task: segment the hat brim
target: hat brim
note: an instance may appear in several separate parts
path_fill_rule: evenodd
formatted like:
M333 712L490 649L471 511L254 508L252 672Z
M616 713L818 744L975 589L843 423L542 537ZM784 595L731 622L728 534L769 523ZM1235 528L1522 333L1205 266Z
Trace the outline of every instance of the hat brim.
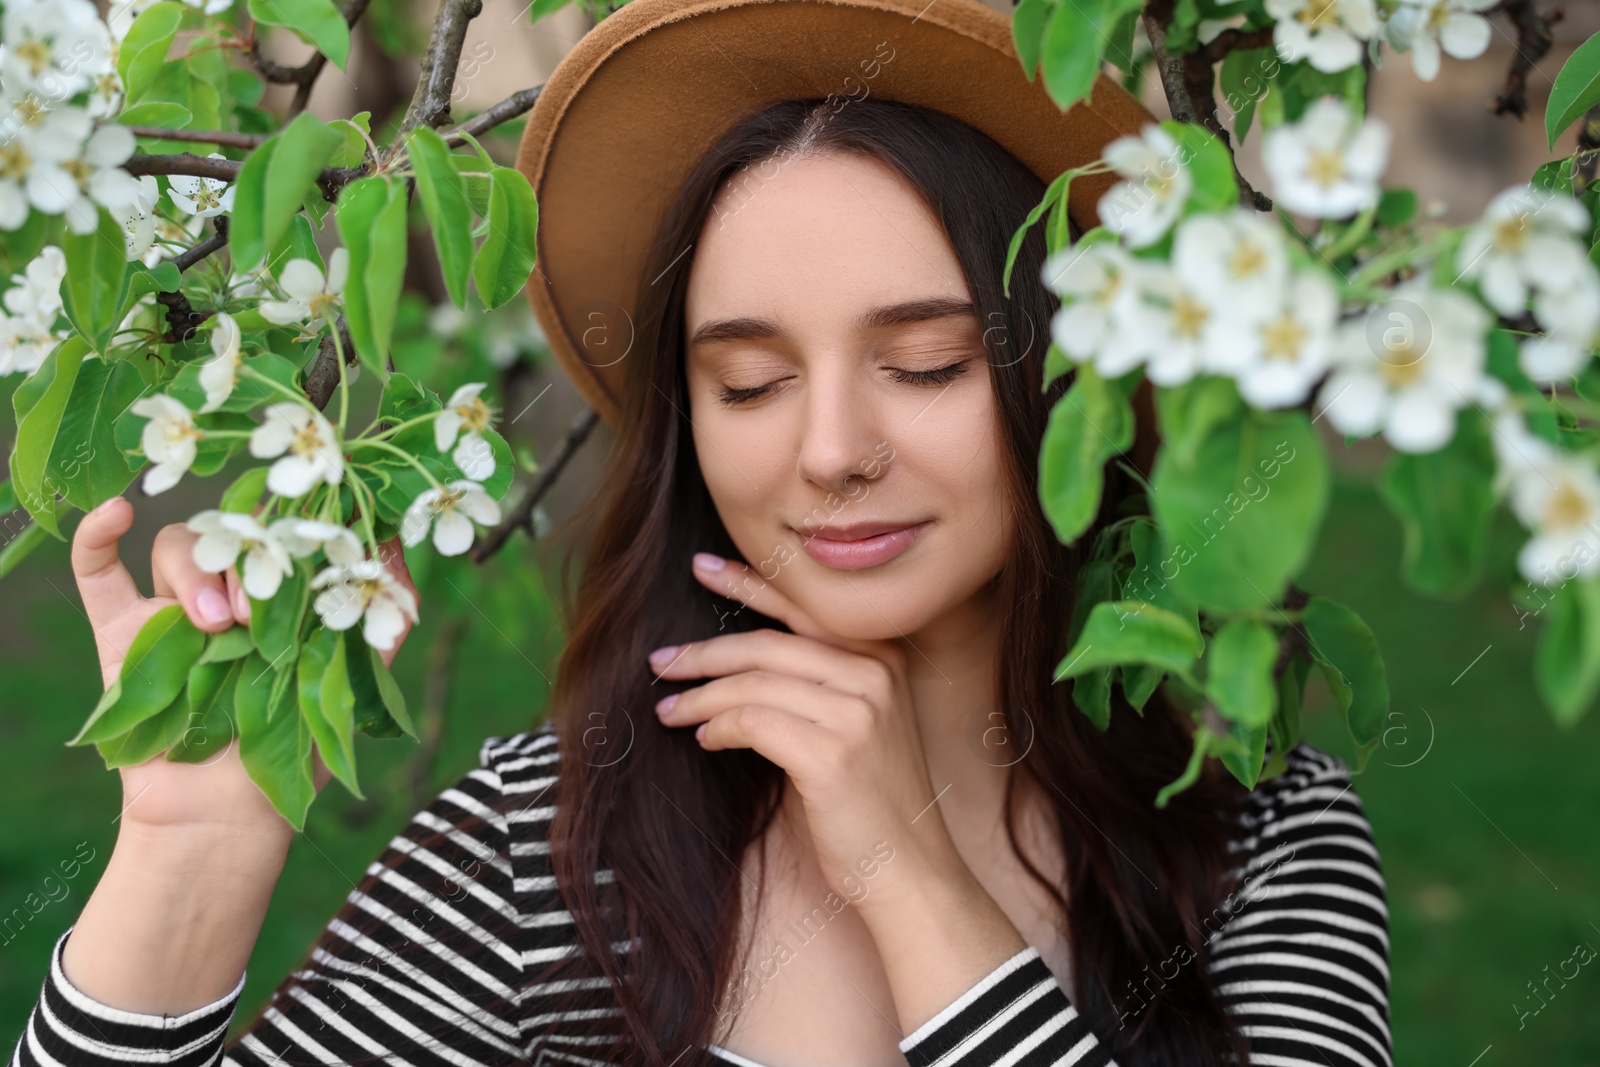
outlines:
M740 116L772 102L799 97L859 98L865 94L926 106L966 122L1007 149L1044 181L1098 158L1106 143L1156 120L1135 98L1101 74L1089 99L1062 113L1038 79L1028 81L1014 49L1010 18L971 0L633 0L589 31L560 62L542 90L523 132L516 163L536 192L540 209L536 263L527 286L528 299L559 362L601 417L615 426L634 328L633 307L648 250L672 197L709 147ZM1081 230L1097 225L1096 204L1115 176L1096 175L1074 183L1068 212Z

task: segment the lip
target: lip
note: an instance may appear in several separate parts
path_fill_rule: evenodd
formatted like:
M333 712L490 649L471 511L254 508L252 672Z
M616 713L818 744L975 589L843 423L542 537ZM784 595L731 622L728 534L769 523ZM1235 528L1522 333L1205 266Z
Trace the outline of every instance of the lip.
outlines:
M864 522L845 526L819 527L814 534L801 534L801 545L812 558L824 565L838 569L861 569L879 565L897 557L918 538L932 520L908 524L892 522Z

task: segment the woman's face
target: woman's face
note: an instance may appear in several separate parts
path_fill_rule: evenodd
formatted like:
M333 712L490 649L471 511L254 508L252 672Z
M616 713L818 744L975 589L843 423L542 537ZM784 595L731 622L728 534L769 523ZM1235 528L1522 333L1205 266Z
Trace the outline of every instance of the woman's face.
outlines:
M999 569L1012 537L1002 474L1001 433L980 322L954 252L937 220L907 183L883 164L857 156L833 155L770 161L741 173L720 191L697 245L686 300L686 368L695 445L702 473L718 513L745 561L827 629L843 637L889 639L910 635L956 611L983 603L977 595ZM863 540L853 524L910 529Z

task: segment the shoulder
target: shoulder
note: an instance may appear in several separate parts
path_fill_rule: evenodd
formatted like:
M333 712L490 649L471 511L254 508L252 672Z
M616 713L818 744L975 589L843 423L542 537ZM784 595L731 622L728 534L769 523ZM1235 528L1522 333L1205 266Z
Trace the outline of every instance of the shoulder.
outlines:
M558 737L553 723L547 721L535 729L506 736L492 736L485 739L479 748L479 766L468 772L457 788L475 795L483 807L482 815L511 838L526 836L530 830L541 833L554 813L554 798L559 769Z
M1283 1064L1389 1065L1392 1061L1388 1000L1390 974L1387 895L1379 854L1349 767L1341 760L1303 741L1286 752L1287 770L1261 784L1245 798L1234 853L1233 886L1214 917L1206 918L1210 967L1220 996L1251 1039L1253 1051Z

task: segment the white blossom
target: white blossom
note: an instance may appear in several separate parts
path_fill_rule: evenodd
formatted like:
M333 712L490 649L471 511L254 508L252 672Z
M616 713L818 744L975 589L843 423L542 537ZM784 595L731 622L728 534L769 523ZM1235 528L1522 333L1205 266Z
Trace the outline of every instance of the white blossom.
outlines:
M200 535L193 547L193 558L201 570L207 573L221 573L234 565L241 553L245 556L241 574L241 582L246 592L255 600L266 600L276 594L284 577L292 575L293 567L288 553L275 537L250 515L214 510L201 511L187 522L187 529Z
M197 443L204 435L193 423L193 414L182 403L167 395L157 394L139 399L129 406L132 413L150 419L142 429L141 443L143 452L153 465L142 483L146 495L154 495L171 488L192 465L195 459Z
M1590 267L1578 276L1584 280L1562 291L1537 290L1534 301L1534 312L1546 333L1525 338L1519 350L1519 366L1533 382L1542 384L1564 380L1581 372L1600 343L1600 278Z
M341 245L329 255L326 277L313 261L302 258L291 259L279 274L278 283L287 298L283 301L264 301L260 306L261 316L278 325L303 323L310 319L308 330L315 333L322 324L333 319L332 308L339 300L347 280L349 251Z
M42 324L39 320L24 316L10 316L0 312L0 377L14 373L30 374L40 368L52 349L64 338Z
M35 207L48 214L66 214L69 227L77 234L93 233L98 224L97 203L115 211L123 210L138 202L142 189L139 179L120 168L135 152L136 138L128 127L110 123L94 130L69 159L38 159L29 181L29 195Z
M441 453L455 445L452 460L468 479L481 481L494 474L495 462L491 446L482 435L489 427L492 420L492 412L479 396L487 383L465 384L455 390L434 422L435 444Z
M1317 268L1304 268L1295 272L1280 292L1278 301L1256 314L1233 317L1229 323L1231 334L1219 348L1221 360L1215 367L1235 377L1242 397L1254 407L1271 409L1300 403L1308 396L1314 383L1323 376L1332 360L1332 343L1339 311L1339 296L1332 282Z
M1486 376L1486 334L1492 319L1482 306L1460 290L1430 288L1425 281L1415 280L1399 287L1391 301L1375 309L1367 320L1343 325L1334 348L1335 367L1317 398L1331 425L1348 435L1365 435L1381 431L1394 448L1423 454L1446 446L1454 435L1456 412L1471 403L1494 399L1499 383Z
M1118 245L1108 241L1072 246L1052 254L1042 267L1043 282L1063 299L1051 322L1052 339L1067 356L1077 361L1091 361L1105 377L1120 377L1139 364L1141 355L1140 340L1125 328L1138 308L1139 290L1132 277L1137 269L1131 256Z
M441 555L451 556L463 554L472 544L475 534L473 523L492 525L499 522L501 515L500 507L477 482L458 480L444 484L443 489L430 488L421 493L405 512L401 524L402 542L409 547L419 544L427 534L430 524L433 529L433 544Z
M34 91L53 103L65 100L91 86L91 71L101 68L110 45L110 33L90 0L6 3L4 18L0 25L0 79L13 94Z
M303 558L314 554L319 548L325 551L328 561L337 565L347 565L360 561L364 555L360 541L349 528L325 521L300 518L283 518L274 522L270 528L272 534L292 557Z
M27 265L22 272L12 276L12 287L5 292L3 299L6 310L13 315L33 318L45 325L53 325L63 306L60 288L66 274L65 257L61 247L47 244Z
M184 211L199 218L212 217L232 210L236 189L233 183L217 179L187 175L174 175L169 178L169 194L174 203ZM206 158L217 159L226 159L221 153L210 153Z
M1398 49L1410 51L1415 72L1422 80L1433 81L1439 72L1441 50L1458 59L1476 58L1488 48L1492 31L1489 22L1479 12L1495 4L1498 0L1399 0L1399 6L1387 19L1388 38Z
M1600 554L1592 545L1600 512L1600 477L1593 458L1547 448L1533 461L1513 470L1509 503L1512 511L1534 534L1517 553L1518 570L1531 581L1554 585L1560 580L1592 576L1600 569Z
M133 202L121 207L110 209L113 216L123 227L127 245L126 252L129 260L140 260L149 266L154 264L145 260L153 245L156 232L156 222L154 208L159 199L159 184L154 176L146 175L139 178L139 191Z
M1299 122L1274 127L1263 136L1263 162L1274 183L1276 202L1285 209L1314 217L1343 218L1377 204L1380 193L1379 179L1386 163L1390 136L1387 125L1374 117L1362 121L1337 97L1323 97L1309 106Z
M241 360L241 333L234 319L225 312L218 312L211 336L211 344L215 355L200 368L199 381L206 394L206 400L199 410L203 413L218 410L236 388Z
M291 498L302 496L320 479L328 485L337 485L343 477L344 460L333 427L320 412L294 401L269 405L263 412L263 422L252 431L249 441L249 453L256 458L279 457L268 471L267 487L278 495Z
M1305 60L1314 68L1329 73L1345 70L1360 63L1365 52L1364 42L1377 35L1381 26L1374 0L1265 0L1265 12L1275 20L1274 41L1279 57L1287 62Z
M1525 184L1505 189L1490 202L1482 219L1466 231L1455 261L1461 277L1477 281L1485 301L1503 316L1518 317L1527 308L1530 290L1538 288L1560 291L1582 284L1595 273L1579 238L1591 225L1587 209L1573 198Z
M1108 229L1122 236L1129 247L1142 247L1155 243L1167 232L1178 218L1193 188L1193 179L1182 160L1183 149L1171 134L1156 124L1147 124L1139 136L1128 135L1116 138L1103 149L1102 157L1123 179L1102 197L1098 206L1099 216Z
M325 626L336 631L347 630L366 617L362 635L369 646L382 650L391 649L405 629L407 619L415 623L418 618L415 595L392 576L380 561L368 558L348 564L329 566L312 580L312 587L320 591L312 604Z
M1282 227L1272 218L1245 208L1230 214L1202 213L1187 218L1179 225L1173 247L1172 264L1183 281L1215 303L1247 316L1274 306L1288 277L1288 259Z

